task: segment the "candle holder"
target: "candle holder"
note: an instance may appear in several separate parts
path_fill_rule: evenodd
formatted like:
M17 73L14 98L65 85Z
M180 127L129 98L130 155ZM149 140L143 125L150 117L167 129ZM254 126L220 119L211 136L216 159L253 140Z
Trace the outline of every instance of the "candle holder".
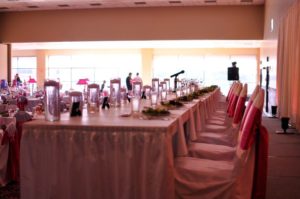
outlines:
M51 80L44 82L45 97L44 100L45 100L44 105L45 103L45 120L50 121L59 121L60 119L60 102L59 87L59 83L55 81Z
M159 92L159 79L157 78L153 78L152 81L152 90L156 92Z
M134 82L132 83L133 91L133 96L141 96L142 85L141 82Z
M154 91L152 91L151 94L151 105L154 109L155 108L158 102L158 92Z
M131 99L131 113L136 115L137 114L140 112L140 102L141 104L140 100L140 97L138 96L133 96Z
M82 115L83 105L83 96L82 92L76 91L74 91L69 93L70 99L70 105L71 103L70 112L70 116L80 116Z
M88 105L87 103L88 112L91 113L99 112L99 103L100 99L99 98L100 90L100 86L97 84L89 84L88 87L87 91L88 97Z
M120 91L121 85L121 81L118 77L117 79L114 79L110 80L110 101L112 105L112 106L117 107L119 107L121 103L121 98Z

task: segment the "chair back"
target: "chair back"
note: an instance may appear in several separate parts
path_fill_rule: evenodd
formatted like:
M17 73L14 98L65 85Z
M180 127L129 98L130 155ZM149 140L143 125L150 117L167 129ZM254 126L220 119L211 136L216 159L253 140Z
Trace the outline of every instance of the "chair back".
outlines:
M235 170L234 170L237 174L237 195L241 195L243 199L244 198L251 198L252 193L253 189L254 180L257 176L256 172L257 166L257 154L255 142L257 141L256 137L260 127L261 127L261 121L262 111L264 100L264 90L260 90L259 94L256 97L247 115L245 120L244 127L240 130L238 142L236 149Z
M229 117L233 117L236 105L237 102L241 91L243 87L241 83L238 83L238 84L233 91L233 96L232 94L231 101L229 103L227 111Z
M244 84L242 91L240 93L236 106L233 119L233 124L234 126L239 124L243 116L243 115L245 108L245 104L247 96L248 85L246 84Z
M233 83L230 88L227 95L226 100L226 101L230 101L230 100L232 93L233 89L236 87L237 83L238 82L233 82Z
M246 117L253 103L253 102L257 95L260 91L260 86L259 88L258 84L252 93L249 100L244 113L242 119L241 123L240 128L243 128L245 120Z
M263 104L264 106L264 91L262 88L257 95L245 119L245 122L241 130L239 148L246 150L250 148L254 142L255 136L254 134L256 129L260 127L261 123Z

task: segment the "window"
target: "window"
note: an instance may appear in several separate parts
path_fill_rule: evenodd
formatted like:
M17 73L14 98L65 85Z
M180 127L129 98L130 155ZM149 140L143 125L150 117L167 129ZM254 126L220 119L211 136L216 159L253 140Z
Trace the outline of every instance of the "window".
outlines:
M105 79L108 83L110 79L115 78L121 78L121 86L125 86L125 80L129 72L131 72L134 74L137 72L141 73L141 55L136 52L131 53L113 53L93 54L59 55L52 55L48 56L47 69L46 78L51 79L57 80L58 78L63 86L62 90L67 90L71 89L78 90L83 90L83 87L81 85L77 85L77 80L84 78L88 78L90 83L96 83L100 85Z
M12 57L12 69L11 78L13 81L15 74L19 73L18 74L22 82L24 81L28 81L29 79L29 77L36 79L37 75L37 58L35 57Z
M240 81L243 83L248 83L248 93L252 92L256 84L257 64L257 60L255 55L251 55L247 56L239 55L235 56L231 55L159 55L154 55L153 66L153 76L162 79L167 77L182 70L185 70L185 73L180 75L179 79L185 78L192 79L197 79L203 86L216 85L220 86L222 92L226 95L230 86L232 82L227 80L227 68L231 66L231 62L236 61L239 71ZM171 83L171 87L173 87L173 77Z

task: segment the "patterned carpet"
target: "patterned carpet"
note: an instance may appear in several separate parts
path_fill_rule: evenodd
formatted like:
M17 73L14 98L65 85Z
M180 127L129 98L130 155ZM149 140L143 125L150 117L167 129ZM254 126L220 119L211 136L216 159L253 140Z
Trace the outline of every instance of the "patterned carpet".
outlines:
M13 182L8 184L4 187L0 187L0 199L19 199L20 197L20 187L19 183Z

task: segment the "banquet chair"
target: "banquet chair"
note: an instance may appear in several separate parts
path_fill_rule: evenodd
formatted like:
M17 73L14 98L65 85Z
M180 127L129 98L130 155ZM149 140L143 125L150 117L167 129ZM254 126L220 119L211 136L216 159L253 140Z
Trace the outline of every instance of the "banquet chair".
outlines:
M249 199L255 196L259 196L264 199L265 194L267 166L268 142L268 137L266 129L261 124L261 120L264 97L264 93L262 90L254 101L245 120L244 126L241 130L237 148L236 149L234 159L229 161L220 161L196 158L192 157L179 157L175 159L175 186L176 198L193 199L199 198L204 199L218 198L229 199Z
M206 121L207 124L218 125L223 126L227 126L231 124L232 120L232 116L230 116L224 109L224 113L226 114L219 115L220 111L217 112L213 115L207 120ZM239 99L240 92L242 92L243 88L242 84L236 83L236 85L231 94L230 100L227 106L227 111L231 105L232 107L231 109L235 110L235 106L237 102L238 97ZM232 102L233 101L235 102Z
M227 111L226 110L228 106L228 105L231 100L233 94L233 90L235 90L236 86L240 83L238 82L233 82L233 84L231 86L225 99L224 99L221 97L219 98L218 107L215 113L216 113L218 117L216 117L216 119L220 119L221 117L221 120L225 118L223 117L227 115ZM210 117L213 118L213 117L214 116Z
M206 131L211 131L215 132L217 131L222 132L231 127L233 114L230 113L234 112L237 102L239 98L240 92L241 92L243 88L242 84L238 84L240 85L237 85L233 93L233 95L227 109L228 113L228 116L222 117L223 118L221 122L222 123L214 123L216 122L216 118L214 118L211 120L208 119L204 125L205 132Z
M242 127L243 125L243 121L246 117L249 110L252 105L253 102L260 90L260 86L256 86L256 87L252 93L248 103L246 107L245 111L243 111L244 109L246 97L246 92L248 92L244 89L245 90L241 92L241 97L238 101L238 103L234 117L232 123L232 128L228 128L228 129L222 132L206 131L202 131L197 133L198 137L196 141L194 142L207 143L230 146L235 146L237 141L237 135L238 129Z
M209 159L216 160L231 160L234 156L234 152L236 149L236 147L241 130L245 126L241 125L236 130L234 127L231 131L230 130L228 135L220 134L225 136L213 137L213 135L210 143L208 143L190 142L189 147L189 152L191 156L196 157ZM242 103L238 103L239 108L243 108L243 106L244 102L240 102ZM239 102L242 101L245 101L245 98L239 98ZM263 90L260 91L260 95L263 95ZM247 118L247 113L246 115L245 113L243 118ZM242 118L238 119L241 120Z
M221 126L224 122L224 120L228 118L228 111L229 107L234 99L234 96L239 94L240 90L242 86L242 84L238 82L232 86L232 91L229 93L228 100L229 98L228 102L224 103L227 105L218 109L210 115L206 122L209 123L211 123L216 120L220 120L221 122Z
M225 98L225 99L221 96L218 102L218 108L216 112L216 113L220 114L224 116L227 114L226 110L225 110L228 105L229 99L230 98L231 98L232 93L233 89L237 86L238 82L233 82L233 84L231 85L226 97Z
M190 142L189 147L189 151L192 157L197 157L213 159L215 158L220 159L220 158L227 159L231 157L232 159L233 155L234 147L235 146L238 134L238 127L243 115L247 93L247 84L245 84L243 89L240 95L238 100L237 105L235 112L235 116L239 116L239 118L236 117L235 121L232 124L232 128L229 128L226 132L220 133L206 133L206 137L212 141L211 143L201 143L201 141L197 140L193 142ZM200 136L201 139L205 138L205 136L203 137ZM215 134L219 135L221 136L215 136L217 135ZM223 153L218 153L221 151Z

